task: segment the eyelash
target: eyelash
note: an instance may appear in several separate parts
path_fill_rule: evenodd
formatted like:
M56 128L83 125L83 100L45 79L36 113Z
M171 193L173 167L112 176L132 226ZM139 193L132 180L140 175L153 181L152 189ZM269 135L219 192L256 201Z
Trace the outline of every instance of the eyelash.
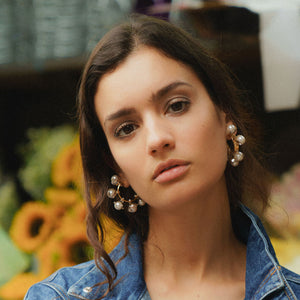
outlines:
M123 138L128 136L132 134L133 130L129 133L127 134L121 135L121 131L125 129L127 125L128 126L133 126L137 127L138 126L133 123L133 122L128 121L124 123L123 123L115 129L114 136L118 138Z
M174 105L181 103L183 106L183 108L179 111L169 112L172 114L179 114L184 112L187 111L190 105L190 101L188 99L184 98L177 98L173 99L167 103L166 113L168 113L168 110Z
M190 105L190 101L184 98L175 98L177 99L173 99L167 103L166 114L176 114L174 115L180 114L188 110L188 109ZM131 135L133 132L138 126L132 121L126 121L116 128L114 132L114 136L118 138L125 138ZM173 107L172 106L177 104L180 103L183 105L183 108L178 111L169 112L169 109ZM128 126L132 126L135 127L130 133L124 134L120 133Z

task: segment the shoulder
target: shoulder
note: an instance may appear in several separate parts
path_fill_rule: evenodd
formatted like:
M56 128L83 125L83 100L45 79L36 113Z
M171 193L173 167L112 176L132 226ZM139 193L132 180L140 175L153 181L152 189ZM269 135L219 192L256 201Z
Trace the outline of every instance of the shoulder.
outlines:
M144 292L146 286L143 277L143 267L140 243L138 237L134 234L129 236L128 245L128 253L126 253L124 245L125 241L124 236L120 242L109 255L112 260L115 264L117 269L117 276L114 287L107 295L108 289L108 284L105 276L96 265L94 260L76 266L63 268L59 270L44 280L32 286L27 293L24 300L49 300L47 299L62 300L89 299L97 299L107 294L104 299L139 299L140 295Z
M289 285L291 289L294 293L297 298L296 299L300 298L300 275L297 274L283 267L282 268L282 272L287 282L286 283L289 288Z
M91 261L71 267L66 267L59 270L54 273L49 277L38 283L32 286L28 291L24 299L25 300L53 299L72 299L72 293L73 295L72 286L76 283L87 274L91 274L95 273L95 277L99 278L98 275L99 271L96 266L94 261ZM82 292L88 291L85 286L81 286Z

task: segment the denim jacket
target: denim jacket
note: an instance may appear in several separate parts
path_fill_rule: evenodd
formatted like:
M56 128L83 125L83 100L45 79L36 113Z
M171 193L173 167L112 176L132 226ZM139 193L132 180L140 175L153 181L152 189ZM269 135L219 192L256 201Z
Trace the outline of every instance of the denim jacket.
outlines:
M266 299L284 299L293 300L300 299L300 276L280 266L276 257L274 250L266 233L258 217L251 212L247 207L241 205L239 214L233 222L234 229L239 238L247 244L246 283L245 300ZM32 286L27 293L24 300L46 300L50 299L61 300L88 299L90 300L100 298L105 292L107 288L106 284L99 287L95 284L105 281L105 277L95 265L94 261L90 261L76 266L60 269L48 278ZM134 234L129 237L129 254L117 264L118 275L116 280L120 280L113 290L106 295L103 299L125 300L143 300L150 299L147 289L143 274L142 253L141 245L137 236ZM117 261L124 253L124 236L117 247L111 252L110 256L113 261Z

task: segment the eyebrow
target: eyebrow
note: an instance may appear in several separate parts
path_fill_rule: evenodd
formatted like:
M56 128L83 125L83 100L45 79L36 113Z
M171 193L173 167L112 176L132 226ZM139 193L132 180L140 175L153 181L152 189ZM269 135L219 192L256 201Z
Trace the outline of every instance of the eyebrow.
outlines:
M152 94L151 99L152 102L156 102L162 98L170 92L180 86L187 86L192 87L192 85L182 81L175 81L160 89L156 92L157 93ZM104 122L104 126L108 121L113 121L120 118L131 115L137 111L133 108L125 108L117 111L107 116L107 117Z
M127 108L119 110L114 113L111 114L105 119L104 124L105 124L109 121L113 121L122 117L130 115L136 112L137 111L133 108Z
M171 91L177 88L177 87L182 85L192 87L190 84L182 81L176 81L169 84L167 86L163 87L157 91L157 92L153 94L151 99L154 103L155 102L159 100L169 93Z

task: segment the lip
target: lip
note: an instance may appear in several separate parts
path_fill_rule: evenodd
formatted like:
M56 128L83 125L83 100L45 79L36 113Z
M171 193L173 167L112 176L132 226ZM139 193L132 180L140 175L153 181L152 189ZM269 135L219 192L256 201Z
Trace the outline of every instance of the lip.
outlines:
M188 170L190 163L186 161L182 160L174 159L170 159L165 162L160 163L156 168L153 174L152 179L157 182L161 183L173 180L181 176Z

